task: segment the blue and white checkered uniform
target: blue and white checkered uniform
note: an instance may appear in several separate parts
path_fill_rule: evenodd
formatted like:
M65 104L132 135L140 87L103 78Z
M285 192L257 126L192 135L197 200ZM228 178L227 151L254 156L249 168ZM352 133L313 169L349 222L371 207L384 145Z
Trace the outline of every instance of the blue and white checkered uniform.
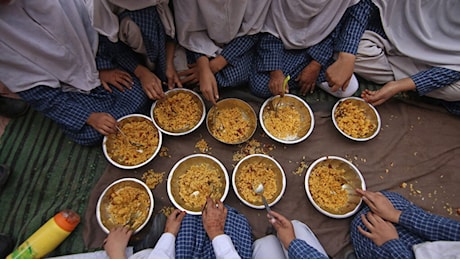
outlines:
M355 28L362 28L354 24L360 24L368 15L368 9L364 8L357 4L349 7L335 29L324 39L319 43L306 49L294 50L285 49L281 39L277 38L272 35L267 33L262 36L257 50L257 54L255 64L256 66L255 71L250 77L250 87L252 92L257 96L265 98L272 96L268 86L270 78L270 71L278 70L282 70L285 75L290 75L293 79L297 78L302 70L313 60L321 64L321 70L317 80L317 84L326 81L325 74L327 68L335 61L333 56L335 52L344 52L356 54L361 36L364 31L354 31ZM289 89L294 89L298 88L297 82L292 79L289 83Z
M84 145L94 145L100 143L103 136L85 122L92 112L105 112L110 114L116 119L132 113L147 113L152 101L150 101L144 92L140 82L133 74L134 70L141 61L140 57L128 46L121 42L112 43L105 36L100 36L98 54L96 58L96 63L98 70L119 68L130 72L134 82L133 89L122 92L113 87L113 93L109 93L101 87L94 89L89 93L68 92L43 86L39 86L18 93L22 98L30 103L34 109L43 113L57 123L68 137L77 143ZM155 73L160 79L165 80L165 44L166 38L163 26L155 7L151 7L135 11L125 11L120 17L128 16L138 25L141 30L149 59L157 65Z
M37 86L31 89L24 91L18 93L22 99L26 100L32 107L57 123L69 138L79 144L86 145L94 145L98 144L102 141L103 135L87 124L86 121L92 112L105 112L110 114L116 119L129 114L136 113L145 113L151 104L151 102L144 92L138 79L134 78L135 83L132 89L121 92L114 87L111 94L101 86L94 89L89 93L71 92L64 92L60 89L51 88L46 86Z
M397 193L389 192L382 192L391 202L395 208L402 211L399 221L399 224L395 224L400 239L391 240L378 247L371 240L360 233L357 228L359 226L367 231L367 228L363 224L360 215L369 212L369 207L366 206L356 215L351 224L351 237L357 258L415 258L414 254L412 250L413 245L427 241L460 241L460 222L447 218L439 216L426 212L422 209L416 206Z
M187 214L182 221L180 229L176 239L176 259L194 259L198 258L205 259L215 259L216 257L213 248L212 242L207 235L203 225L201 215L193 215ZM224 228L224 233L230 237L234 246L241 258L247 259L252 257L252 247L253 241L251 233L251 228L245 216L239 213L237 210L226 205L228 210L227 217Z
M290 244L288 250L288 254L290 259L328 259L328 257L320 252L316 249L308 244L306 241L299 239L294 239Z
M460 80L460 72L440 67L433 67L433 68L423 71L409 77L415 82L417 92L421 97L432 91L454 83ZM368 18L359 23L355 24L355 29L353 26L349 27L351 32L362 33L366 30L369 30L375 32L387 40L387 37L382 26L378 7L369 0L362 0L357 5L361 6L362 9L368 9L363 11L363 13L369 13ZM441 104L450 112L457 115L460 115L460 102L453 102L441 101Z
M220 55L224 57L229 64L216 74L215 75L216 80L219 87L234 87L243 85L248 83L250 73L253 71L253 64L255 52L260 35L256 34L254 35L249 35L238 37L234 39L224 46ZM197 53L187 50L187 59L190 64L196 63L196 60L204 54Z

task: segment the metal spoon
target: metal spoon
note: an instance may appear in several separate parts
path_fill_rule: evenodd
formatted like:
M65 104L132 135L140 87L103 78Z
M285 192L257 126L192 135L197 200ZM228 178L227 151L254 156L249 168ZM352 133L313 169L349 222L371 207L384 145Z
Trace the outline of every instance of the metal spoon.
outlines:
M266 209L269 214L271 213L271 210L266 199L263 195L264 189L264 187L262 183L260 183L254 190L255 193L260 195L262 199L264 205Z
M117 130L126 138L131 145L138 147L142 147L145 145L131 141L127 135L117 126L116 125ZM141 149L137 150L138 152L142 153L143 151L144 150Z

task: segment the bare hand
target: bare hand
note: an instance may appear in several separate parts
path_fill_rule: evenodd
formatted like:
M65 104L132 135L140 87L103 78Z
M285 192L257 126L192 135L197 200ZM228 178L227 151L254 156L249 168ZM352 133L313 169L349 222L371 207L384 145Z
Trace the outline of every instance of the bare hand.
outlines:
M155 100L161 99L165 96L163 91L162 84L161 80L152 72L145 67L141 65L138 65L135 70L135 74L140 80L144 91L150 99Z
M94 128L100 133L105 136L107 135L116 133L116 129L117 123L116 119L111 115L107 113L99 112L94 112L92 113L91 113L86 122L86 123Z
M353 74L355 58L355 55L348 53L341 52L338 59L330 66L326 69L326 79L328 83L331 88L332 92L336 92L340 89L345 91L348 86L350 81Z
M270 214L271 215L267 214L267 217L275 229L277 233L279 239L285 248L287 250L289 246L292 241L296 238L292 222L286 218L282 215L272 210Z
M112 85L120 91L124 92L124 88L131 89L133 84L133 81L131 76L128 72L117 69L112 69L108 70L103 70L99 71L99 77L104 88L106 90L111 93L112 91L111 87L108 84Z
M104 248L109 258L114 259L125 259L127 258L126 254L126 250L128 243L133 231L126 227L116 227L111 230L107 237L104 241Z
M214 200L208 196L202 213L202 217L203 225L210 239L212 240L219 235L224 234L224 228L227 215L227 209L220 200Z
M363 200L368 206L372 212L384 219L394 223L398 223L402 211L395 209L391 201L380 192L376 192L366 191L360 189L356 189L357 193L361 195Z
M210 61L210 65L209 65L212 72L214 74L218 73L220 71L228 65L228 63L226 59L223 56L219 55L218 56Z
M188 64L189 69L179 72L178 75L181 79L181 83L184 85L191 84L197 84L199 80L198 66L197 68L196 64Z
M386 221L377 215L371 212L368 212L367 215L361 215L361 220L362 218L363 224L368 228L369 232L366 231L359 226L358 227L359 232L366 237L372 240L377 246L381 246L386 242L395 239L399 239L399 236L395 227L391 222Z
M183 87L178 74L174 67L167 67L166 70L166 74L168 89L172 89L176 86L181 88Z
M375 91L371 91L366 89L362 92L361 97L367 102L375 106L379 105L383 103L397 94L404 91L415 90L416 88L415 84L411 78L405 78L395 81L391 81L387 83L381 88Z
M274 96L279 95L284 96L284 94L289 92L288 89L288 85L286 85L286 89L283 89L283 85L285 77L282 71L280 70L276 70L271 72L270 71L270 75L269 88L271 92Z
M197 65L199 72L199 80L200 90L202 93L205 99L209 101L214 105L216 104L219 97L217 82L214 75L211 70L209 66L209 61L207 57L205 56L201 56L197 61Z
M300 87L300 93L305 96L308 92L312 94L314 90L316 85L316 81L320 72L321 68L321 64L313 60L302 70L299 76L294 80L298 82L298 83Z
M178 233L180 228L181 223L186 214L186 212L184 211L180 211L179 209L175 209L168 217L166 223L164 232L174 234L172 235L177 236Z

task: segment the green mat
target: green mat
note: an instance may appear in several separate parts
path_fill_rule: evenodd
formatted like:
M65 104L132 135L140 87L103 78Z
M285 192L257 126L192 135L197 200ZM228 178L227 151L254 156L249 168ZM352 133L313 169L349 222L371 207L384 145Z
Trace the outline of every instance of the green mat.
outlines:
M0 141L0 164L8 164L11 168L11 173L7 183L0 193L0 232L12 235L18 246L50 218L63 209L71 209L83 216L87 205L89 193L107 166L107 162L100 147L86 147L75 144L66 137L55 123L40 113L30 110L25 116L11 121L8 125ZM50 256L81 252L85 251L82 236L84 218L76 229Z

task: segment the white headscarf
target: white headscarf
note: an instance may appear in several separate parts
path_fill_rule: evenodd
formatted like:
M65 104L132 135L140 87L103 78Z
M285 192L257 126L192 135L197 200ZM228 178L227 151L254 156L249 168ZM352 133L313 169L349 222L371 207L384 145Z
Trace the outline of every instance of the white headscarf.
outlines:
M282 40L286 49L304 49L312 46L318 43L328 36L335 28L345 12L347 8L359 2L359 0L342 0L338 1L322 0L273 0L270 9L263 31L268 32Z
M460 71L460 1L456 0L444 0L440 1L422 0L372 0L379 9L384 30L390 42L403 54L417 61L433 66L443 67L454 70Z
M100 85L99 76L95 62L95 54L97 50L97 32L92 28L87 10L82 1L52 0L31 1L27 0L18 0L12 4L0 7L0 30L2 35L0 39L0 80L13 92L23 91L39 85L44 85L54 88L62 88L68 91L88 91Z
M92 18L93 25L99 33L108 37L113 42L117 42L118 40L119 25L118 14L125 10L129 10L131 11L143 9L151 6L155 6L165 29L166 34L173 38L175 37L175 32L174 19L168 4L170 0L90 0L88 4Z
M215 56L219 54L223 45L240 36L247 35L252 35L260 32L265 21L271 0L215 0L211 1L207 0L174 0L174 6L178 41L184 48L210 56Z

